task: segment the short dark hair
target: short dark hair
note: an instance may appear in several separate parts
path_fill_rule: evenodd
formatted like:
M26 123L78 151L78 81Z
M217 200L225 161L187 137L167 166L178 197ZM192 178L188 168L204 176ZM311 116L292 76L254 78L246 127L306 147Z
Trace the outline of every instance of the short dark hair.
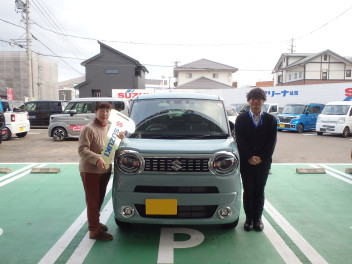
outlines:
M265 91L260 88L253 88L247 95L247 102L251 99L261 99L265 101L266 101L266 95Z
M95 111L99 110L100 109L106 109L110 110L112 109L112 105L108 102L97 102L95 106Z

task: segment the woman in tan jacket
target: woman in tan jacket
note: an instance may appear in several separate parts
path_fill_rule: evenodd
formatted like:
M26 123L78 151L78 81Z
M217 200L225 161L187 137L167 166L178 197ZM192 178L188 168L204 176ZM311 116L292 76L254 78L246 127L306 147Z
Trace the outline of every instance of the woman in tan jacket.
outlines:
M99 222L100 213L99 213L104 200L107 186L111 176L111 164L106 164L100 154L104 145L104 141L109 129L107 122L109 118L112 106L107 102L97 102L95 109L95 119L83 128L80 134L78 152L80 157L79 168L84 188L87 208L88 228L90 232L89 238L104 241L113 239L112 235L106 232L108 230L107 226ZM124 132L120 132L118 136L120 139L124 139Z

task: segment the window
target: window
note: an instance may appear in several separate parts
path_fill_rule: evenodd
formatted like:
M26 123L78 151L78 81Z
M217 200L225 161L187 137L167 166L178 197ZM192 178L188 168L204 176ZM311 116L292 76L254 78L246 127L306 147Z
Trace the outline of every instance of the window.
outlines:
M92 90L92 97L101 97L101 90Z
M92 105L92 103L90 102L80 102L76 103L76 104L74 109L78 112L76 112L77 114L84 113L91 113Z
M291 74L289 74L289 80L291 80Z
M192 73L186 73L186 77L187 79L191 79L192 77Z
M294 73L294 79L297 79L297 75L298 77L297 73Z
M299 78L301 79L303 75L302 71L300 71L299 74Z
M118 69L105 69L105 73L108 74L117 74L118 73Z
M213 78L219 78L218 73L213 73Z
M351 70L346 70L346 77L351 77Z
M326 61L327 61L328 56L326 55L328 54L324 54L323 60Z
M279 75L278 78L278 83L282 83L282 75Z
M322 78L323 80L327 80L327 72L325 71L323 72L322 73Z

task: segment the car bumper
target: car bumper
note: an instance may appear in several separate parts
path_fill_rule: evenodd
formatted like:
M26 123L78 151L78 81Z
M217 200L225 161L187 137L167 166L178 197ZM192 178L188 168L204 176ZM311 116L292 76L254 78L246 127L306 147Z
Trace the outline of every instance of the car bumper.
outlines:
M233 176L222 176L219 181L219 176L209 175L203 177L203 175L192 176L170 175L140 175L136 176L126 175L114 177L112 201L116 219L123 222L145 224L195 224L199 225L214 224L224 224L231 223L237 220L239 216L241 204L241 185L239 177L239 173ZM177 201L177 215L146 215L146 199L151 199L170 200ZM136 186L147 186L147 190L152 184L152 188L177 188L204 187L209 186L216 187L218 193L204 193L156 192L142 192L136 191ZM127 218L123 217L121 209L125 206L133 207L134 213L133 217ZM224 207L229 207L232 215L222 219L218 214L218 210Z

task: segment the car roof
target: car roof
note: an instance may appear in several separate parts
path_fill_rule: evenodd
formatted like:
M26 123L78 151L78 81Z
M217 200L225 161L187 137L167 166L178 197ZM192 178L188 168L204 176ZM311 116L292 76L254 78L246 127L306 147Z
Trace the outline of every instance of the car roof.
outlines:
M93 101L97 102L102 101L126 101L126 99L122 98L106 97L86 97L82 98L76 98L71 100L70 102L85 101Z
M329 102L325 105L352 105L352 101L334 101L333 102Z
M197 93L177 92L166 92L164 93L142 94L135 97L131 100L137 100L156 99L168 99L168 98L172 99L176 98L177 99L198 99L215 100L219 100L223 101L223 99L219 96L214 95Z
M35 100L31 101L25 102L25 104L36 102L69 102L66 100Z

